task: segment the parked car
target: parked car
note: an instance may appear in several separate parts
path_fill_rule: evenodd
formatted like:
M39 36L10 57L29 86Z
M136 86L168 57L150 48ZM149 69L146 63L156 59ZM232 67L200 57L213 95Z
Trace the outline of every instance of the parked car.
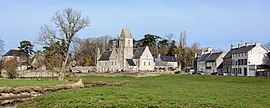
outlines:
M200 75L204 75L204 72L202 71L195 71L191 74Z
M218 75L218 73L217 72L213 72L213 73L210 74L212 75Z

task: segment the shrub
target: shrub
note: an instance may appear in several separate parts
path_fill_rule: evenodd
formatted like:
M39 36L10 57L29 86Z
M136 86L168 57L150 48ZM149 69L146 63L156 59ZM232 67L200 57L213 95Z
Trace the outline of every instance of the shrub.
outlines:
M13 59L6 60L3 65L3 68L7 73L10 79L11 78L12 79L16 77L17 72L18 62L16 58L11 58Z

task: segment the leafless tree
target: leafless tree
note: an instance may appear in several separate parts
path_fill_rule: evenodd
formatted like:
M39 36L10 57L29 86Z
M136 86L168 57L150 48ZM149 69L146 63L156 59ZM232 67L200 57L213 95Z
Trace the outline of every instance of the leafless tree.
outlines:
M264 44L264 47L269 50L270 50L270 42L266 42L268 43Z
M41 44L47 45L51 45L58 41L59 42L60 42L65 45L64 46L62 50L65 59L62 63L62 65L59 74L59 80L63 80L65 76L66 71L67 72L70 60L71 46L74 41L75 41L75 37L77 36L78 32L85 28L89 25L89 18L82 15L81 12L76 11L71 8L67 8L56 12L55 13L52 18L52 22L56 25L56 29L53 28L53 27L46 25L44 25L41 29L40 35L39 42L41 41ZM60 33L57 33L57 31L60 31Z
M171 42L173 37L174 37L174 34L173 33L169 33L169 34L164 35L164 39L166 39L170 42Z
M0 55L2 55L4 51L5 43L4 45L4 40L0 39Z

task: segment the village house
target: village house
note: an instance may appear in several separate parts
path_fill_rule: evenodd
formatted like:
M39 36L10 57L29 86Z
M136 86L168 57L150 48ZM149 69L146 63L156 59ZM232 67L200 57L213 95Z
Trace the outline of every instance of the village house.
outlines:
M27 64L27 56L25 55L28 55L18 49L12 49L10 50L2 56L2 60L4 61L11 60L11 59L16 58L19 64L19 68L18 66L17 69L19 71L27 70L29 66Z
M223 74L220 72L218 72L218 67L222 64L224 55L226 55L222 52L217 52L215 53L210 53L206 60L205 59L206 68L205 73L208 74Z
M224 67L224 72L228 72L229 75L234 76L256 76L261 72L265 72L265 70L269 69L269 65L266 63L269 61L269 57L268 52L265 48L262 47L260 43L255 43L254 45L250 45L246 43L245 45L238 44L238 47L236 48L231 48L230 50L230 54L228 57L230 58L224 58L227 60L223 67ZM228 61L231 64L227 64Z
M206 60L210 55L211 51L212 53L212 48L208 47L210 48L205 49L207 50L203 49L200 53L196 54L195 61L196 62L195 65L195 71L199 72L203 72L203 74L206 70Z
M98 54L97 65L97 72L118 72L123 71L128 72L147 71L153 71L154 69L155 64L154 62L154 58L151 53L148 46L139 48L133 48L133 37L131 33L130 29L126 28L124 29L123 29L120 36L118 40L118 46L113 47L110 51L106 51L101 54L102 55Z
M161 70L166 71L170 70L171 71L178 70L177 68L179 67L178 64L176 57L176 55L174 56L161 56L160 53L156 59L155 57L155 70Z

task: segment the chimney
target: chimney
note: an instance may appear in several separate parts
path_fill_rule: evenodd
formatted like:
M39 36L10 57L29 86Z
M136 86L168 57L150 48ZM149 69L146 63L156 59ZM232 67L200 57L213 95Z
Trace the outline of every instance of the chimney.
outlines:
M245 46L246 47L249 45L246 41Z
M230 46L230 49L234 48L233 47L232 43Z
M238 44L238 48L242 47L241 46L241 44Z
M257 42L254 44L257 46L261 46L261 43Z
M159 60L161 56L159 53L158 56Z

